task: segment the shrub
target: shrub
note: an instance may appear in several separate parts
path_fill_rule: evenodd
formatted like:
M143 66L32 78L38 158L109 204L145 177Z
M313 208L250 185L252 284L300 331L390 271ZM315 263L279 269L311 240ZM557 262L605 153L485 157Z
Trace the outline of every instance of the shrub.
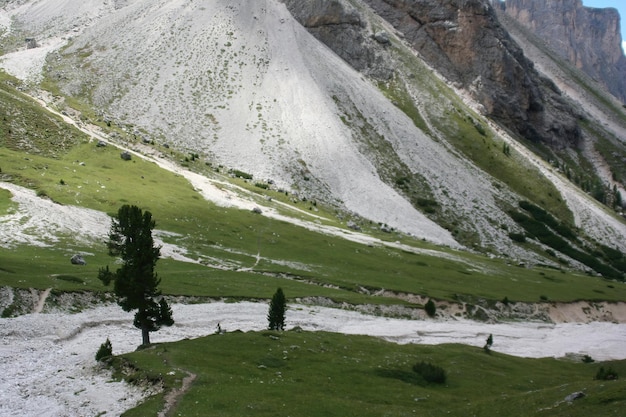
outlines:
M600 368L596 374L595 379L598 380L616 380L618 379L618 375L616 371L609 367L609 368L600 367Z
M429 299L424 308L429 317L434 317L436 313L436 306L433 300L431 299Z
M446 382L446 374L444 369L440 367L427 362L421 361L423 362L418 363L413 366L413 370L417 373L426 381L430 383L434 383L443 384Z
M491 353L491 348L493 344L493 336L491 333L488 338L487 337L486 342L483 348L486 353Z
M236 170L232 170L231 172L233 176L249 180L250 180L254 177L250 174L239 170L234 169Z
M100 347L97 352L95 357L96 361L101 361L106 359L112 356L112 346L110 340L109 341L108 337L104 343L100 345Z
M587 363L593 363L594 361L594 360L591 356L587 355L584 355L582 362Z
M510 239L516 242L523 243L527 240L526 239L525 234L521 233L515 233L513 232L508 235Z

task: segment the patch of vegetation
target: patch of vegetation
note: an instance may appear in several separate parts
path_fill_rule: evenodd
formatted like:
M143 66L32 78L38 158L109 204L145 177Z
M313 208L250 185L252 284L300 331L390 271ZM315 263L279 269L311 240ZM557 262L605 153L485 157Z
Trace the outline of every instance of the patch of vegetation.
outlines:
M570 228L559 222L542 209L530 203L522 201L519 206L532 216L528 216L518 211L513 210L509 212L512 219L525 229L527 233L549 247L582 263L597 272L608 278L624 280L624 266L626 266L626 257L620 252L614 249L601 246L595 251L581 244L576 235ZM602 251L603 247L607 252Z
M0 188L0 216L5 215L11 212L18 207L17 205L11 201L12 193L4 188ZM1 170L0 173L1 175Z
M241 178L249 180L253 179L253 178L252 174L246 173L246 172L234 169L235 170L231 170L230 172L234 177Z
M368 337L316 332L286 331L277 336L276 332L235 332L158 345L151 349L130 353L116 358L115 362L134 378L154 379L165 386L165 391L180 387L181 375L188 371L196 375L196 381L177 403L172 415L212 415L221 416L244 415L273 416L287 414L294 416L358 415L362 416L447 415L456 416L479 415L496 415L505 417L530 416L561 416L576 417L619 414L626 404L626 382L619 380L610 382L590 379L588 364L552 359L529 359L512 357L495 352L485 356L482 348L456 345L399 345ZM416 362L430 363L435 375L447 368L445 384L427 383L412 368ZM158 395L124 415L147 415L163 406L163 395ZM585 390L586 397L573 404L561 404L568 393ZM602 364L619 372L626 369L626 360Z
M597 372L595 376L596 381L597 380L617 380L618 378L618 374L614 369L610 367L604 368L605 367L600 367Z
M424 102L421 118L428 121L430 136L443 138L479 167L495 178L507 184L513 191L536 204L546 207L559 219L567 223L573 222L573 216L554 184L545 178L538 169L529 166L522 156L512 153L509 149L503 152L501 141L497 141L493 133L483 124L481 116L469 109L447 85L440 80L413 55L398 50L399 58L411 74L404 83L409 96L413 90L419 92L420 101Z
M61 280L73 283L82 284L80 285L85 284L85 283L84 279L71 275L66 275L60 274L62 275L58 275L54 278Z
M434 365L428 362L421 361L413 366L413 371L420 375L426 382L440 384L444 384L446 381L446 373L444 369L436 365Z
M429 136L431 133L429 127L417 106L415 105L416 101L411 95L407 86L400 77L395 77L386 82L379 82L378 87L389 100L393 103L412 120L416 127Z
M51 158L59 158L85 138L84 134L64 122L59 118L42 109L34 100L18 91L15 87L19 83L15 79L0 71L0 147L35 155L45 156ZM10 172L9 166L3 168L5 173Z

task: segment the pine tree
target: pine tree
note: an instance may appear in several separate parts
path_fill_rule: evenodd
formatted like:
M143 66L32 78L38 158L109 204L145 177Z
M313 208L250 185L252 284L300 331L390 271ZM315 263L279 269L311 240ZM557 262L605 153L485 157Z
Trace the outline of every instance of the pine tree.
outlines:
M268 315L269 329L272 330L284 330L285 315L286 309L286 299L283 292L281 288L278 288L272 298L270 303Z
M99 270L98 278L106 285L114 280L114 292L118 303L124 311L130 311L137 310L134 320L134 326L142 330L142 345L150 345L150 332L159 330L163 325L170 326L174 323L171 309L157 288L160 282L154 270L160 255L160 248L154 245L152 234L155 223L149 210L144 212L136 206L124 205L118 211L117 217L113 220L108 242L109 255L121 257L122 265L115 272L111 272L108 266Z
M429 299L425 305L424 308L429 317L434 317L436 313L436 306L433 300L431 299Z

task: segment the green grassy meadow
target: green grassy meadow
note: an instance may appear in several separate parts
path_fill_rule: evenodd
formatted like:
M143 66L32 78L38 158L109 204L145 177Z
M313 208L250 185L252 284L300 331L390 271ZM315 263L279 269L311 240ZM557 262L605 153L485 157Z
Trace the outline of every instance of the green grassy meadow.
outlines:
M318 332L291 331L279 332L235 332L158 345L146 350L124 355L116 360L118 366L127 360L127 378L161 380L168 387L177 387L188 372L197 376L188 392L178 402L170 415L197 416L340 416L556 416L619 415L626 406L626 386L624 381L594 381L599 366L610 367L620 374L626 373L626 361L599 364L552 359L524 359L496 353L487 354L480 348L457 345L398 345L373 338ZM447 379L444 385L429 383L411 369L419 361L425 361L441 367L446 371ZM125 414L124 417L153 415L163 407L161 394ZM586 396L570 404L564 401L566 396L577 391L584 391Z

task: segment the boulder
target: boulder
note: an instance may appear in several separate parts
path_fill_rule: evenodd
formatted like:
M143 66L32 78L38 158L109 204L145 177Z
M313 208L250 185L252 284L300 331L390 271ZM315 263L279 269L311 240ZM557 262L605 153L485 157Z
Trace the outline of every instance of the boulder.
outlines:
M130 161L132 158L131 153L127 151L123 151L120 155L121 159L128 161Z
M71 257L70 262L74 265L85 265L87 264L82 255L78 254L76 254Z
M581 391L577 392L575 392L565 397L565 401L570 403L578 399L585 397L585 393Z
M374 39L379 43L383 44L387 44L391 42L390 41L389 36L387 32L383 30L383 31L376 32L374 35Z

